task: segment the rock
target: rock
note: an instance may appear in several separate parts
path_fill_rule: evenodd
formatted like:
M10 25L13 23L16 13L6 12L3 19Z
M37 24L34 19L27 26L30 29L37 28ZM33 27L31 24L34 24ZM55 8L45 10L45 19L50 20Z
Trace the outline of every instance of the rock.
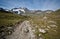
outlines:
M48 26L46 27L49 29L52 27Z
M42 18L45 20L48 18L46 16Z
M34 32L35 32L35 30L31 30Z
M22 30L26 33L28 33L29 32L28 27L27 27Z
M56 24L56 22L54 21L48 21L48 23L52 23Z
M38 26L34 26L37 28L38 28Z
M41 36L39 39L43 39Z
M39 29L39 32L44 33L46 33L46 30L44 29Z
M40 37L42 34L39 34Z
M55 27L57 27L57 26L53 24L54 25L51 25L49 26L54 28Z
M8 30L10 30L14 31L14 28L12 27L7 27Z
M50 29L46 28L44 29L48 31Z

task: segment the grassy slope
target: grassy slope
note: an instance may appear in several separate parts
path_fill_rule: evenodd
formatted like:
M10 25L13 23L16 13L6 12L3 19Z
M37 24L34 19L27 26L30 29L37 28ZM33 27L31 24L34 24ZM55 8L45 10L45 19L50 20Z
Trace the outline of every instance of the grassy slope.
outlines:
M56 21L58 28L57 29L57 33L56 37L59 37L56 39L60 39L60 9L58 10L57 10L53 13L49 14L48 17L52 20Z
M7 26L14 25L18 22L20 22L26 19L26 17L24 16L22 16L15 14L3 12L0 11L0 26Z
M44 38L47 39L60 39L60 34L59 36L60 32L60 10L58 10L52 13L40 15L32 15L31 17L31 21L30 19L31 23L33 23L34 26L32 27L38 26L38 28L41 28L41 26L46 26L50 24L47 23L49 20L55 21L57 24L56 24L58 28L56 30L58 31L54 32L54 31L50 29L48 33L43 35ZM45 15L47 18L47 20L42 20ZM36 32L36 35L40 34L39 33L38 29ZM43 21L48 21L46 22Z
M11 33L13 32L15 27L17 27L15 25L20 23L29 18L27 16L23 16L11 13L11 12L0 11L0 39L2 39L7 35L13 34ZM12 27L10 28L7 27ZM10 33L9 34L9 32L10 32ZM3 35L3 33L4 33L4 34Z
M59 36L60 32L60 10L57 11L53 13L40 15L33 15L29 16L32 18L30 18L31 24L35 25L32 27L38 26L39 29L41 26L46 26L46 23L44 21L46 20L42 20L44 16L47 16L48 17L47 21L52 20L57 22L58 29L57 27L58 34L50 30L49 33L43 35L44 38L47 39L60 39L60 34ZM22 16L14 14L2 12L0 12L0 26L10 26L14 25L18 22L20 22L26 19L29 19L25 16ZM37 36L39 33L38 29L35 33L36 33Z

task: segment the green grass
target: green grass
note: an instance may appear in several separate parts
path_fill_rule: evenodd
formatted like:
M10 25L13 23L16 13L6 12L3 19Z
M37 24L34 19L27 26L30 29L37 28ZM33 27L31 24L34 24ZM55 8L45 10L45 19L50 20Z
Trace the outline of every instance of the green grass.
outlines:
M40 28L42 28L42 26L46 26L50 25L48 23L49 20L55 21L57 23L56 26L57 24L57 29L56 30L58 31L54 32L51 28L47 33L43 34L42 33L42 38L43 37L46 39L60 39L60 10L58 10L52 13L46 14L45 14L40 15L42 14L38 15L35 14L34 16L34 14L26 16L23 16L11 13L1 12L0 13L0 26L14 26L16 23L21 22L25 20L28 20L28 18L31 23L33 28L34 27L37 26L37 28L35 28L36 32L35 31L35 36L36 34L38 38L39 36L37 35L41 34L38 30ZM43 20L44 15L45 16L47 16L47 20ZM47 27L45 27L45 28L46 28Z
M14 25L18 22L21 22L29 18L27 16L23 16L11 13L1 12L0 10L0 26L7 26Z
M49 14L45 13L47 14L37 15L33 15L29 16L31 17L31 20L30 21L34 28L37 24L38 29L39 28L41 28L41 26L48 26L49 25L48 22L50 20L54 21L58 24L56 24L57 26L56 30L58 31L54 32L52 28L45 34L43 34L43 37L46 39L60 39L60 10L58 10L52 13L47 13ZM37 29L35 33L38 37L38 34L40 34L38 30ZM44 15L45 16L47 17L47 20L43 20ZM45 23L45 21L46 21L46 22ZM36 28L35 27L35 29L36 29Z
M28 16L24 16L16 14L14 14L10 12L0 11L0 38L4 38L6 36L12 34L15 28L16 27L18 26L15 26L21 23L25 20L28 20L30 18ZM9 27L13 28L11 29L7 28ZM4 35L1 34L4 33ZM10 34L9 33L10 31ZM3 36L4 37L2 37L2 36Z

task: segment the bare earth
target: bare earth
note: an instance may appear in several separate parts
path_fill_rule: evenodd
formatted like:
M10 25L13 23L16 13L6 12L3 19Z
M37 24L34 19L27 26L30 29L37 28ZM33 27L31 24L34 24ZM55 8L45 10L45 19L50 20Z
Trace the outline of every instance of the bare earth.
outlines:
M18 27L14 30L16 31L12 33L12 35L7 36L6 39L35 39L33 32L31 30L31 26L30 28L31 25L29 21L24 21L22 24L18 25Z

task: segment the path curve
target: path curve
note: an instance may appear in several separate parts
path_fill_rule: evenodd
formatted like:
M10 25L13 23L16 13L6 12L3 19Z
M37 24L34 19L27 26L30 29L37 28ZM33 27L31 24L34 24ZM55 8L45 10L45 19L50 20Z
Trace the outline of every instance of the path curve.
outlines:
M25 20L22 24L18 25L18 26L15 31L15 32L12 33L12 35L7 36L6 39L34 39L34 36L32 30L31 32L31 27L29 26L31 26L30 22L26 20L26 22Z

